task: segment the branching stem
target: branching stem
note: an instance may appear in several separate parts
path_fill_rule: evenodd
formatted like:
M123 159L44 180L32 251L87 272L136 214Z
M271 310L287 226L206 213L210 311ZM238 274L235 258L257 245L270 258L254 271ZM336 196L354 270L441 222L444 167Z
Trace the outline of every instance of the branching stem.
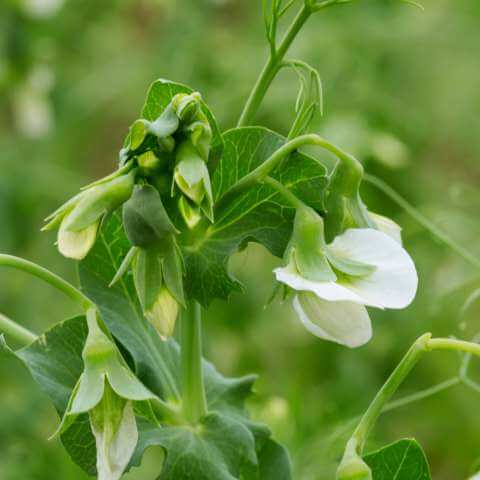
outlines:
M42 267L34 263L18 257L4 254L0 254L0 266L12 268L23 271L44 281L63 293L76 302L79 303L83 310L86 311L91 308L95 308L95 304L78 289L57 275Z
M336 168L337 177L332 182L338 181L341 190L345 190L345 184L349 189L352 185L355 189L363 174L363 167L356 159L330 142L316 134L306 134L295 138L287 142L273 153L272 155L259 166L251 172L243 177L222 196L216 206L218 206L255 184L262 181L278 166L280 162L302 146L311 145L320 147L335 155L340 161L339 166L340 168ZM345 181L347 177L353 177L353 182L349 179Z
M37 335L32 332L24 327L18 324L4 315L0 313L0 331L10 336L18 342L24 346L28 345L37 339Z
M416 340L377 394L360 421L348 443L345 451L344 458L355 456L361 456L368 435L381 413L389 409L386 407L387 403L423 355L424 353L435 350L448 350L477 355L480 356L480 344L455 339L445 338L432 339L431 334L427 333ZM451 379L446 385L442 385L442 389L448 388L460 382L460 379ZM390 404L391 408L395 408L394 404Z

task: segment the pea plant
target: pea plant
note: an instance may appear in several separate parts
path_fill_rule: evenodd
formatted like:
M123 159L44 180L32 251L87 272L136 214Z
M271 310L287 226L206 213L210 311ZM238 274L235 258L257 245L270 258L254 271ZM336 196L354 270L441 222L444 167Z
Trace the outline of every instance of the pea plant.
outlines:
M312 119L322 112L322 86L318 72L305 62L285 57L291 44L311 15L349 0L263 1L269 57L247 101L236 128L222 132L200 93L178 82L161 79L152 83L140 116L131 125L119 153L118 168L111 174L90 184L46 218L45 231L56 230L59 253L78 262L79 288L38 265L8 254L0 254L0 265L24 271L45 281L75 301L82 313L57 324L39 336L1 315L2 350L23 362L62 418L53 437L58 437L74 462L99 480L117 480L133 466L139 466L147 447L162 446L159 480L291 480L291 462L286 448L274 440L268 427L251 419L245 406L256 377L225 378L202 355L202 316L213 299L228 300L232 292L241 292L242 286L228 271L228 259L251 242L260 243L283 262L274 272L276 286L271 300L291 301L299 320L312 335L353 348L365 344L373 334L367 308L402 309L414 300L418 281L415 265L402 244L400 227L391 220L368 210L360 195L364 174L361 162L343 149L309 130ZM422 355L432 350L455 350L465 353L464 378L470 355L480 355L479 344L452 338L433 338L427 332L414 343L373 400L347 442L337 470L337 479L430 479L428 463L420 446L413 440L402 440L365 455L364 444L382 410ZM292 126L287 137L252 122L274 78L284 68L297 73L300 84ZM300 2L299 10L280 41L278 31L283 17ZM374 177L365 177L388 193L389 189ZM24 346L14 351L6 342L10 339ZM324 151L336 158L334 165L324 159Z

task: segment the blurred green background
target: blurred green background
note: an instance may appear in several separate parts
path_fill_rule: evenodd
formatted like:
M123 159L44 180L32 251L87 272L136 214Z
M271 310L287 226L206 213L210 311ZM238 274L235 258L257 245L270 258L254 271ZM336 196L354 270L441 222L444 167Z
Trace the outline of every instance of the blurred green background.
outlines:
M148 85L159 76L183 82L202 92L224 130L233 126L266 55L260 0L0 0L0 251L31 258L75 282L75 266L57 253L52 235L38 233L44 217L84 184L112 170L129 123L138 116ZM328 10L312 18L292 48L292 57L304 59L320 70L325 90L325 113L312 127L359 157L369 172L380 176L476 256L480 257L479 185L480 123L480 3L476 0L425 0L425 12L395 0L365 0ZM273 284L271 269L278 262L257 246L252 246L232 260L231 269L246 284L246 295L235 295L229 304L215 302L206 318L206 354L224 374L237 375L256 372L261 376L251 406L254 416L270 423L277 437L290 448L298 480L330 479L351 425L348 421L361 413L412 341L424 331L470 338L480 330L479 301L463 308L465 300L480 287L479 272L438 242L381 193L365 185L363 195L372 210L392 217L404 227L404 242L417 263L421 286L415 303L405 311L371 312L376 336L366 347L353 351L315 339L302 328L288 304L264 307ZM87 479L57 443L46 441L58 422L54 409L19 364L0 357L0 480ZM480 394L461 386L382 416L369 444L370 449L402 437L414 436L425 446L435 480L466 479L480 464ZM5 270L0 273L0 311L39 333L74 312L72 305L54 291L21 274ZM275 83L256 120L285 134L292 120L297 86L295 75L284 71ZM404 394L431 386L456 374L460 358L448 353L435 353L423 360L402 389ZM128 474L127 479L156 479L160 451L150 451L143 467Z

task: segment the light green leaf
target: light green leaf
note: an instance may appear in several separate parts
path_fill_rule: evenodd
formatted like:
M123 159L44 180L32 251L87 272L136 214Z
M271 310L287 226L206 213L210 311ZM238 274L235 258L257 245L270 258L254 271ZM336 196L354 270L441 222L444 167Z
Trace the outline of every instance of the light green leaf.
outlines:
M428 462L421 446L414 439L403 439L365 456L364 460L372 470L373 480L431 480Z
M240 284L227 273L227 264L230 256L247 241L255 241L263 244L275 255L281 257L290 238L295 210L271 187L265 184L253 187L217 208L214 213L215 223L196 235L194 239L190 237L184 240L184 254L186 261L188 294L207 306L214 297L226 299L232 291L241 289ZM262 163L286 141L284 137L264 128L258 127L248 127L230 130L224 134L225 147L223 155L213 177L213 191L215 202L238 181ZM295 194L312 207L318 210L323 210L323 193L327 182L325 169L316 159L296 152L283 161L272 174Z

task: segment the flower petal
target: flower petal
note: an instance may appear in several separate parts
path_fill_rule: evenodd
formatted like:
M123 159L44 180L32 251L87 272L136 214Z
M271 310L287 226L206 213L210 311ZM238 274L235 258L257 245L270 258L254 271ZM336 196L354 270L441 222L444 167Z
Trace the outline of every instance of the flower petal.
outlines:
M98 221L82 230L73 232L66 229L65 227L68 217L67 215L62 222L58 231L57 242L59 251L64 257L80 260L84 259L95 243L99 224Z
M303 324L307 330L318 337L344 345L353 348L360 346L368 342L372 335L371 322L367 311L365 307L355 303L343 301L337 302L331 302L323 300L311 293L304 293L297 295L294 299L293 306Z
M138 431L131 401L126 403L123 409L121 421L115 430L115 433L111 439L112 429L107 425L111 420L107 418L102 422L91 421L92 431L95 437L97 449L97 475L98 480L119 480L128 465L136 447L138 440Z
M78 414L86 412L95 407L101 400L104 394L105 380L105 376L104 374L92 369L93 370L86 370L80 377L78 389L73 399L72 405L69 414Z
M287 285L297 291L312 292L320 298L329 301L347 301L359 304L364 304L381 308L381 306L374 302L369 302L350 289L336 282L315 282L307 280L297 273L290 267L277 268L274 272L278 281Z
M376 305L383 307L399 309L408 306L414 299L418 284L418 278L414 263L405 249L389 236L377 230L371 229L349 229L335 239L330 248L336 255L375 266L376 270L372 273L363 277L350 277L339 282L346 288L363 299L365 304Z
M402 228L395 222L389 218L375 213L369 212L371 218L379 230L387 235L402 245L402 239L401 234Z

